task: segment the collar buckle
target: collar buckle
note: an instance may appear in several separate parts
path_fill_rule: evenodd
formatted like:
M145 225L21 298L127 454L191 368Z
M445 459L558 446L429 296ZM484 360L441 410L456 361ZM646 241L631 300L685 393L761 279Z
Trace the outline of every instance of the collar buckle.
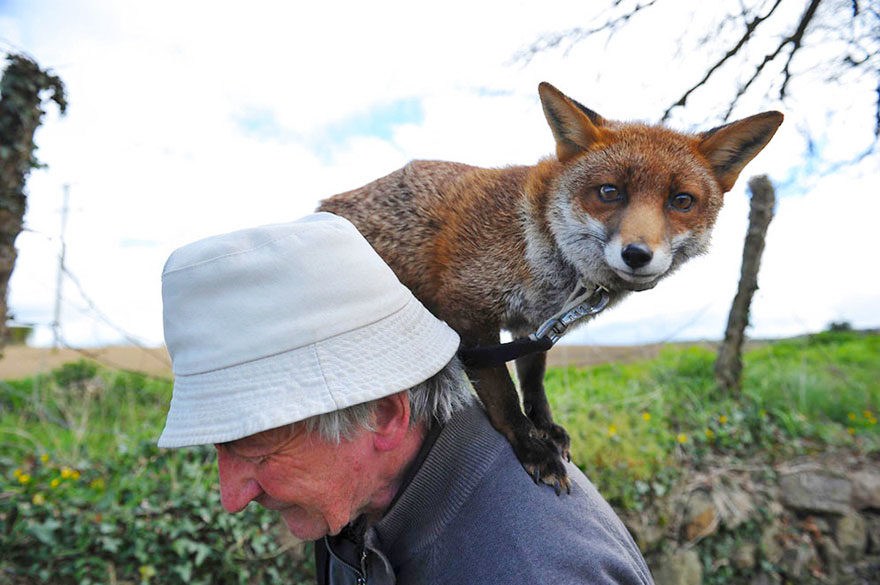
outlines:
M542 324L535 333L531 334L528 338L535 340L546 338L555 344L564 334L570 326L588 316L594 315L605 309L610 300L610 293L604 286L598 285L592 290L587 289L580 284L566 302L562 309Z

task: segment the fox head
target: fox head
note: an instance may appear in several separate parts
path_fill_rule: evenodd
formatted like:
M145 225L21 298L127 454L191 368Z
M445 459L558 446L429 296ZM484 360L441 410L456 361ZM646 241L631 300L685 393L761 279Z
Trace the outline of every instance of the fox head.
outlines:
M563 255L585 278L614 290L642 290L650 288L686 260L705 251L725 192L730 191L743 167L765 147L783 121L783 114L771 110L697 134L683 134L661 126L610 121L566 96L550 84L543 83L538 87L543 109L554 136L561 169L550 189L547 209L549 226Z

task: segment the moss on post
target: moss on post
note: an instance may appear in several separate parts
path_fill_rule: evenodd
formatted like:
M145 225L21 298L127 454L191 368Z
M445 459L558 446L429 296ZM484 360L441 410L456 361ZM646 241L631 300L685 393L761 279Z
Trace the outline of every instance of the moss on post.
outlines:
M15 240L22 230L26 204L25 183L30 170L39 165L35 157L34 134L45 112L42 108L43 96L47 91L63 115L67 105L63 84L59 78L41 69L30 57L15 54L7 56L7 65L0 82L0 351L5 344L7 336L6 326L7 314L7 288L16 260Z

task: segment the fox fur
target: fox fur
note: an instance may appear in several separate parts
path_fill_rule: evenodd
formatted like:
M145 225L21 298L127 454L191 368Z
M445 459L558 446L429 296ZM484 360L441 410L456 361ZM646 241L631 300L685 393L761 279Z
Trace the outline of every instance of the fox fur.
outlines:
M691 257L705 252L725 193L731 189L744 166L765 147L784 118L780 112L766 112L698 134L685 134L660 126L607 120L544 82L538 89L546 119L556 140L556 155L534 165L489 169L454 162L416 161L367 185L324 200L318 209L348 218L427 308L459 333L464 347L497 344L502 328L516 337L527 336L559 309L577 285L606 287L614 304L630 292L649 289ZM495 428L507 437L523 465L534 478L560 489L570 487L561 458L568 457L568 434L553 421L543 388L545 353L518 358L516 366L524 403L521 409L514 383L505 367L467 370Z

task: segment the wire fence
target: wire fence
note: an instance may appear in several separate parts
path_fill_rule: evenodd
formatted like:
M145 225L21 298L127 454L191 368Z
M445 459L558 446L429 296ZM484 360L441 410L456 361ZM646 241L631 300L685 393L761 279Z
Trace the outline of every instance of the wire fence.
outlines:
M669 329L663 337L647 343L628 346L570 345L558 344L550 354L549 365L565 365L586 366L605 363L620 363L654 358L660 349L700 322L710 310L717 309L721 300L716 299L692 310ZM68 312L72 311L98 325L113 332L129 347L155 366L152 370L171 371L171 363L166 353L120 325L94 299L81 279L60 258L59 271L60 278L56 284L56 301ZM84 347L69 341L66 337L62 322L21 322L13 320L12 325L53 330L55 346L66 349L109 368L118 370L131 369L130 359L124 361L115 359L102 350ZM37 231L26 225L27 232L45 239L61 248L65 247L64 234L52 235ZM719 345L720 341L696 342L715 351ZM798 315L791 314L792 320L800 323L806 331L807 325ZM44 290L52 286L47 282L34 283ZM48 360L39 370L46 373L51 367ZM73 288L61 286L62 282L71 284ZM828 365L833 365L829 356ZM71 297L70 290L75 292Z

